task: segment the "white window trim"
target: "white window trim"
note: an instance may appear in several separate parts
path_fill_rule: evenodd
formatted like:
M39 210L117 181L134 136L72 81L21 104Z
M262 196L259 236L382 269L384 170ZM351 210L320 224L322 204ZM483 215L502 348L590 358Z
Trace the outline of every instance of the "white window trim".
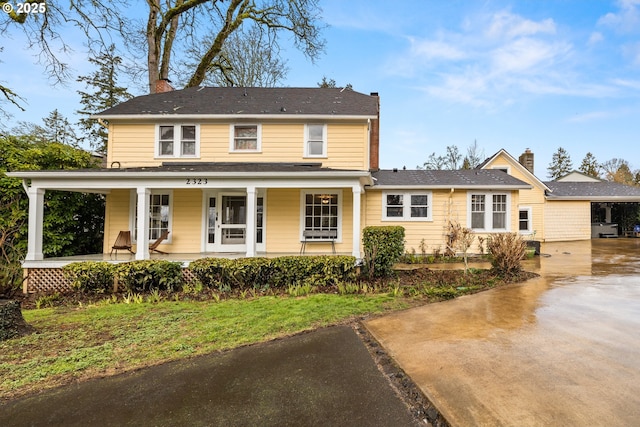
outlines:
M520 206L518 210L518 230L520 234L525 235L532 235L533 233L532 214L533 210L532 207L528 206ZM528 213L527 230L520 230L519 228L520 220L519 215L520 211L527 211Z
M200 158L200 125L193 123L160 123L155 125L155 158ZM174 126L174 151L172 155L165 155L161 154L160 145L160 134L159 130L161 126ZM195 126L195 155L182 155L181 132L181 126Z
M510 232L511 226L511 192L477 192L469 191L467 194L467 227L476 232L484 232L488 233L499 232ZM506 216L505 218L506 228L500 229L489 227L492 222L493 214L493 195L506 195ZM485 207L484 228L472 228L472 195L485 195Z
M305 222L306 214L305 210L306 204L306 195L311 194L338 194L338 211L337 238L335 239L335 243L342 243L343 203L343 193L341 189L325 189L319 188L317 189L305 189L301 190L300 203L300 226L299 235L300 241L304 240L303 233L305 229ZM313 242L330 242L332 239L314 239Z
M261 153L262 151L261 143L262 131L262 125L257 123L234 123L229 125L229 153ZM256 126L257 138L257 147L255 150L251 149L237 150L235 148L235 133L234 131L236 126Z
M303 136L304 144L304 158L327 158L327 146L328 142L327 131L327 124L317 123L309 123L304 125L304 138ZM323 126L322 154L309 154L309 125Z
M428 222L432 222L433 208L433 197L431 191L386 191L382 193L382 221L388 221L403 222L407 221ZM427 195L428 199L428 217L411 217L411 195ZM387 195L403 195L403 217L387 217L387 203L386 205Z
M509 175L511 175L511 166L509 165L495 165L497 166L493 166L489 169L496 170L500 170L505 172Z
M137 239L135 230L137 226L136 222L137 202L137 193L135 189L130 192L130 200L129 207L130 205L129 220L129 229L132 230L132 243L137 244ZM173 202L174 198L173 194L173 190L169 189L165 190L155 189L157 190L151 190L149 196L156 194L165 194L169 195L169 212L168 229L170 232L165 242L168 244L172 243L173 218L174 214L173 207ZM150 239L148 243L151 243L157 239Z

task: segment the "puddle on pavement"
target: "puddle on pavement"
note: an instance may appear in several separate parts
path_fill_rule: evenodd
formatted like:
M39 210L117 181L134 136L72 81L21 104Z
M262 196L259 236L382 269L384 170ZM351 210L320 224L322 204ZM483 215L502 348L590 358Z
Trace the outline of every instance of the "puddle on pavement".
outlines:
M640 239L598 239L591 241L543 244L541 250L545 256L525 261L525 269L539 273L541 277L526 282L397 313L367 322L367 327L442 412L455 425L587 425L595 419L610 425L631 425L640 419L640 280Z

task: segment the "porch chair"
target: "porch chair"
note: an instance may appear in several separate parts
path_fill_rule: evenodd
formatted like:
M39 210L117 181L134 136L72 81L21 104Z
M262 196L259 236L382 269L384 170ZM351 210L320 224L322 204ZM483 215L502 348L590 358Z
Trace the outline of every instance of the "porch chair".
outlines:
M115 249L117 256L117 250L128 250L130 253L135 254L132 250L131 235L131 231L120 231L112 248L110 255L112 255Z
M167 254L167 252L162 251L156 248L167 238L170 232L165 230L160 236L160 237L150 244L149 249L150 253L155 251L156 252L162 254Z

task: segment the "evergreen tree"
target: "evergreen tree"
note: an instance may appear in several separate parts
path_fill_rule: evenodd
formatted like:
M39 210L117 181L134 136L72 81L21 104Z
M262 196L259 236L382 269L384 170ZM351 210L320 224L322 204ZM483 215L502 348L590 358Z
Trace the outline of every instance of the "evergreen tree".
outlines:
M79 124L94 151L106 155L108 135L107 128L95 120L90 118L90 115L103 111L133 97L125 88L117 85L117 79L118 67L122 60L115 53L115 46L111 45L108 50L97 57L88 59L91 63L97 66L97 70L91 75L78 77L77 81L84 82L86 87L92 92L77 91L81 97L82 109L76 112L84 117L79 120Z
M62 115L56 108L46 117L42 119L43 125L39 125L29 122L19 122L18 126L11 129L11 133L16 136L23 136L34 142L41 143L58 143L78 148L80 140L76 134L73 126L64 115Z
M567 151L563 147L559 147L557 151L552 155L552 160L547 169L548 171L548 177L555 180L569 173L573 170L573 165L570 156Z
M601 167L597 161L595 157L591 152L587 152L578 170L585 174L600 179L600 171Z

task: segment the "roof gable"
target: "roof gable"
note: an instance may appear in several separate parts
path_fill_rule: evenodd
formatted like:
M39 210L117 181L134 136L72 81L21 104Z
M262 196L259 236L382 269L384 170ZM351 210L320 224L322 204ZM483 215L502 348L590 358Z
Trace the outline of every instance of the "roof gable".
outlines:
M525 181L534 186L546 191L550 189L545 183L540 180L516 159L505 150L501 149L496 153L488 158L477 167L486 170L491 168L500 158L505 159L510 166L517 169L525 177Z
M137 97L95 115L99 118L132 118L162 116L203 116L252 116L275 116L279 117L296 116L347 116L376 117L378 113L378 95L366 95L355 91L336 88L274 88L212 87L194 87Z

